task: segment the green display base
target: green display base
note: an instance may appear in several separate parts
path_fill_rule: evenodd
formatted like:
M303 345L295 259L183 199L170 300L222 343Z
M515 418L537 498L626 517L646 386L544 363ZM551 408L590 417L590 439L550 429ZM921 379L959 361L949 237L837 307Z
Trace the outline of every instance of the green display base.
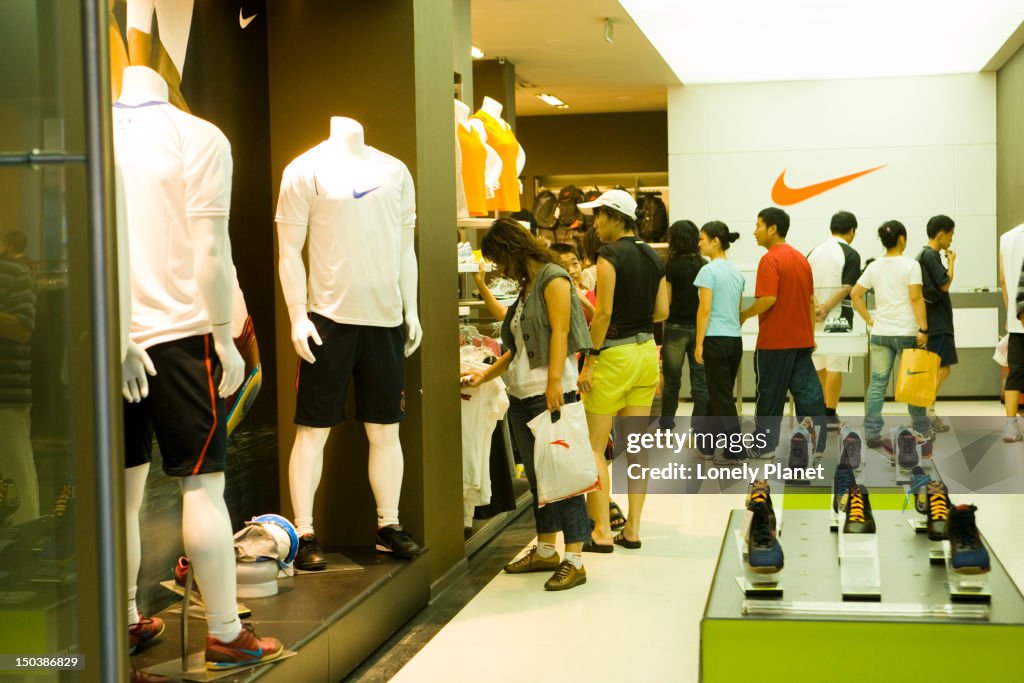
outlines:
M943 681L1004 681L1020 679L1019 661L1012 654L1024 641L1024 598L990 548L992 570L988 575L992 596L987 619L964 619L924 615L894 616L871 614L868 610L923 605L936 610L985 609L984 607L954 605L946 585L946 568L929 564L927 537L913 532L902 513L876 509L883 600L870 604L843 602L835 534L830 532L827 511L786 510L782 540L786 561L781 586L786 597L780 604L795 602L824 607L827 613L774 616L744 615L744 603L750 605L735 581L743 572L733 536L743 523L743 511L732 512L701 626L701 680L705 683L732 683L753 678L759 683L823 680L863 680L877 683L916 680Z

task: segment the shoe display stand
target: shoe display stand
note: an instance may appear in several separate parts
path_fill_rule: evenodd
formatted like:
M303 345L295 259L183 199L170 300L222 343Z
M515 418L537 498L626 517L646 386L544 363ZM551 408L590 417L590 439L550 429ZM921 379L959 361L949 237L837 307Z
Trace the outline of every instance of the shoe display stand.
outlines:
M837 644L866 644L868 657L856 657L856 677L878 682L907 680L907 657L914 643L927 643L929 652L971 654L966 657L942 656L940 680L1018 680L1020 663L1006 653L1016 651L1024 640L1024 597L990 549L991 571L986 575L990 603L962 602L950 591L947 569L930 564L928 538L909 529L904 512L875 508L877 557L882 597L877 602L845 601L841 564L836 562L840 543L849 544L829 531L830 511L786 509L785 534L780 538L785 552L785 599L750 598L737 588L736 577L744 576L743 559L735 547L737 534L742 532L746 511L735 510L730 517L701 624L701 680L705 683L733 682L750 678L750 658L737 657L737 643L756 643L759 651L771 654L758 660L757 675L759 683L817 680L836 667ZM960 586L976 577L962 576Z
M882 596L878 542L876 534L844 533L840 526L838 540L837 556L840 568L840 578L843 600L880 601Z
M217 680L229 683L258 680L262 683L291 683L340 680L356 667L397 629L427 604L430 598L429 552L412 560L403 560L376 551L371 546L340 548L344 555L364 569L359 571L309 572L278 580L279 592L275 596L245 600L252 611L251 621L260 635L278 637L295 655L253 668L231 671ZM205 647L206 627L204 617L181 613L180 604L157 615L167 624L164 634L131 658L136 669L152 672L160 664L182 668L182 644L187 643L189 673L174 674L185 680L208 680L202 659ZM182 631L182 620L188 620L187 631Z
M950 597L955 602L970 602L989 603L992 599L992 594L989 582L989 573L973 574L964 574L954 570L952 564L951 546L949 541L941 541L944 548L944 564Z

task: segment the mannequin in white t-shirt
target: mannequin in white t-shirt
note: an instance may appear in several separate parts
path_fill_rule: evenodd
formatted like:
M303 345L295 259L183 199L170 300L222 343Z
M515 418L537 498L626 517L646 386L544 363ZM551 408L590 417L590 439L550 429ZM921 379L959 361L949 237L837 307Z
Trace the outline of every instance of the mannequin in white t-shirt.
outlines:
M234 293L234 273L227 227L231 177L230 150L221 132L212 125L168 105L168 85L158 73L147 67L133 66L123 70L121 95L115 106L115 156L119 164L139 165L166 163L166 178L140 180L118 169L119 187L118 218L119 232L136 233L131 245L142 255L160 249L152 260L166 266L168 273L127 272L138 264L119 258L121 282L131 282L132 296L140 298L131 307L131 337L123 354L122 394L128 403L139 403L150 394L149 377L159 373L148 353L155 345L210 335L223 372L217 391L222 398L234 392L243 380L244 362L234 344L231 325ZM209 634L223 643L248 642L237 616L235 565L231 521L223 496L225 481L223 470L178 477L183 496L182 531L186 552L203 588ZM135 604L136 583L141 560L139 517L149 468L149 463L125 469L125 485L129 595L129 625L138 624L143 641L155 636L154 621L140 617ZM153 159L151 149L135 146L141 135L161 135L159 149L168 159ZM187 177L190 168L203 175L203 180L168 177L176 168ZM194 255L194 260L187 263L160 256L171 252ZM177 210L187 223L187 231L170 224L180 222L170 215ZM193 291L200 302L182 300ZM176 247L165 240L187 239ZM171 289L161 284L171 280L176 281ZM154 234L151 242L139 238ZM167 386L179 386L169 377ZM259 641L270 648L270 639Z
M302 373L320 371L310 345L310 337L317 346L324 344L310 315L314 313L340 324L381 329L399 324L405 327L404 355L408 357L419 347L422 337L417 304L418 269L414 247L415 206L411 177L402 163L365 144L362 125L349 117L331 117L329 139L295 159L285 171L277 218L280 257L279 273L291 323L291 340L299 357L312 365L303 367ZM398 511L404 466L398 423L382 424L363 421L369 444L369 480L377 504L378 530L391 526L399 528ZM314 499L322 472L324 447L332 428L298 424L289 466L290 490L296 525L303 544L316 537L313 528ZM340 284L349 269L338 269L335 261L351 256L338 250L333 254L328 250L347 239L349 250L369 250L370 254L351 266L371 269L378 280L375 291L392 291L397 284L400 301L385 295L375 303L370 301L374 294L364 289L354 297L351 292L359 282ZM376 225L349 225L337 219L337 211L316 215L314 201L331 199L333 193L340 205L351 200L352 206L372 197L384 213ZM392 247L383 247L384 241L394 237L379 223L397 217L388 212L390 204L402 204L400 241L393 244L398 260L395 270L377 269L372 262L392 257ZM310 274L306 269L301 253L309 237ZM324 284L319 284L318 268L329 271ZM375 233L383 246L360 244L373 240ZM323 233L334 230L335 234L327 240ZM325 564L318 562L309 568L324 568ZM397 167L406 181L397 180Z
M503 105L486 95L481 102L481 110L485 112L503 124L505 128L510 128L509 124L500 117L503 111ZM525 151L520 143L516 160L516 172L517 176L521 175L525 164L526 158ZM478 133L485 142L487 139L487 134L483 122L478 119L471 119L470 124ZM500 175L500 166L498 172Z
M471 110L468 105L456 99L454 103L454 109L456 124L477 134L484 146L486 154L484 181L488 199L493 196L500 183L500 176L502 169L502 162L500 156L487 142L486 132L479 121L474 122L470 118ZM523 163L525 163L525 154L523 154Z

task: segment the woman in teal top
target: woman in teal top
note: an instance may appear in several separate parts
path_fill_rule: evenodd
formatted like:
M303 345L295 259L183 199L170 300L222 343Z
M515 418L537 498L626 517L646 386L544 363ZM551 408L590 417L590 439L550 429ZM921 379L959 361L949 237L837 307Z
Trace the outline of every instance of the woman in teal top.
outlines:
M740 432L733 390L742 355L742 345L739 313L745 281L741 273L725 256L729 246L739 238L739 233L733 232L721 221L707 222L700 230L699 251L711 262L700 270L694 282L699 294L695 356L696 361L704 365L708 390L708 418L694 431L716 435L726 434L732 444L734 435ZM744 451L731 452L726 449L723 458L740 460L744 457ZM702 446L701 452L709 458L714 449Z

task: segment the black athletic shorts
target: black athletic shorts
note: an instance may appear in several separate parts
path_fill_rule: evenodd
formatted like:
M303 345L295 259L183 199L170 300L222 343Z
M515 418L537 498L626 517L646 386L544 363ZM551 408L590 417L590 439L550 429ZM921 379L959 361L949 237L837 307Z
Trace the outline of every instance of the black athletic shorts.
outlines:
M170 476L185 476L224 471L227 451L226 411L224 399L217 394L222 374L221 364L215 352L211 335L190 337L152 346L147 351L158 374L149 378L149 395L139 403L124 403L125 463L130 468L152 461L152 445L154 433L160 448L164 473Z
M344 406L350 380L354 380L356 405L355 418L366 423L393 424L401 421L404 415L405 343L404 325L388 328L338 323L312 312L310 316L323 343L320 347L311 341L310 346L316 360L315 365L300 359L296 381L297 395L294 424L312 427L331 427L346 419Z
M954 336L955 335L949 334L928 335L926 347L928 351L935 353L940 356L940 367L947 367L958 363L958 356Z
M1008 360L1008 375L1005 386L1005 390L1016 391L1024 391L1024 334L1018 333L1011 333L1009 336L1007 360Z

